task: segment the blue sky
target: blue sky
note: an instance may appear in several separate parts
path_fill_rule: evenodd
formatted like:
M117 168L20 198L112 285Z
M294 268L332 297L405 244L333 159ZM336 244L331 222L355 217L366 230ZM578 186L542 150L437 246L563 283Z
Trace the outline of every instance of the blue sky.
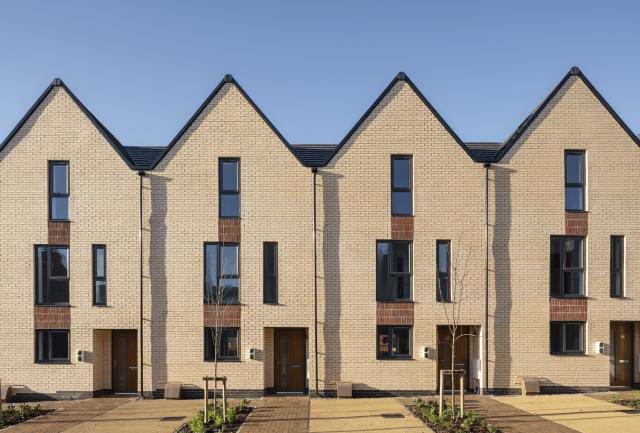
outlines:
M633 130L640 133L640 1L537 0L533 1L445 0L393 1L389 0L257 1L188 0L180 1L51 1L7 0L0 4L0 135L3 139L54 77L60 77L124 145L166 145L225 74L231 73L291 143L332 143L339 142L398 71L405 71L463 140L502 141L544 97L573 65L578 65Z

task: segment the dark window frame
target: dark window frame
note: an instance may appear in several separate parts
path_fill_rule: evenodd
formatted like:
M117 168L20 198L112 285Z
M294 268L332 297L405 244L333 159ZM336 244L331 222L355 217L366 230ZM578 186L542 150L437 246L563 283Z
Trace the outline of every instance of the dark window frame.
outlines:
M221 327L217 328L222 332L225 331L232 330L236 331L237 347L237 356L225 356L219 355L217 359L220 362L236 362L240 361L241 355L241 332L240 327ZM204 347L203 360L206 362L214 362L214 358L213 353L209 357L207 351L207 345L209 342L213 346L214 343L211 338L210 330L216 328L212 327L206 327L206 325L203 329L204 339ZM218 344L222 345L223 342L221 337Z
M413 199L413 155L401 154L392 154L391 157L391 204L390 202L392 216L413 216L414 212ZM409 171L408 175L409 183L409 188L401 187L394 187L394 160L409 160ZM407 192L411 193L411 212L407 213L395 213L393 210L393 197L395 192Z
M240 194L241 190L241 166L239 157L227 157L218 159L218 202L219 218L240 218L241 212L241 198ZM231 190L223 189L223 163L235 162L237 165L237 189ZM223 196L228 196L231 195L238 195L238 216L224 216L222 213L222 200Z
M569 212L586 212L587 207L586 198L586 180L587 176L586 169L586 154L585 150L565 150L564 155L564 169L565 191L565 210ZM582 158L582 177L583 175L582 183L572 183L568 182L567 177L567 155L580 155ZM569 209L567 206L567 188L581 188L582 192L582 202L583 206L582 209Z
M560 251L561 268L560 272L562 273L561 286L558 293L553 293L553 273L552 262L553 258L550 256L550 269L549 292L551 297L562 298L582 298L586 297L586 237L582 236L557 236L553 235L550 239L550 255L552 251L552 244L553 240L561 240L561 253ZM565 244L567 240L581 240L581 267L576 268L570 267L566 267L566 263ZM565 280L564 275L568 272L582 272L582 280L581 293L577 294L565 294Z
M437 302L451 302L451 240L436 240L436 298ZM447 257L447 273L440 272L440 260L439 247L444 244L448 246ZM446 277L447 281L446 296L447 297L442 297L442 292L440 286L441 278Z
M625 297L625 280L624 276L625 258L625 235L612 235L610 238L610 297L622 298ZM616 241L619 242L618 246L619 248L620 266L618 270L614 264L614 250ZM619 280L620 292L616 293L615 285L617 277Z
M237 261L238 274L227 276L227 279L238 279L238 298L236 302L227 303L225 302L221 302L222 305L240 305L241 277L241 257L240 244L236 242L204 242L203 247L203 304L215 304L212 302L207 302L207 246L213 245L217 246L217 274L216 278L217 284L220 284L221 276L221 257L220 250L223 246L228 247L233 246L237 247L237 255L238 263Z
M403 325L378 325L376 328L376 360L413 360L413 326ZM393 355L392 347L393 345L393 332L398 329L408 329L409 333L409 340L408 344L409 350L409 354L397 355ZM381 334L388 334L389 338L387 355L382 355L380 349L380 338Z
M376 288L376 302L412 302L413 298L413 250L412 241L396 240L376 240L376 284L378 284L377 267L377 257L378 245L381 243L385 243L389 244L389 255L390 259L388 262L386 291L391 295L391 281L393 277L409 277L409 292L407 298L397 298L393 296L389 296L389 298L378 298L378 288ZM393 245L408 245L409 259L409 272L392 272L392 264L391 257L393 257Z
M586 355L586 322L582 321L551 321L549 328L549 346L551 355L566 355L570 356L579 355ZM580 325L580 331L579 350L567 350L566 337L566 325ZM562 328L562 347L561 351L554 351L552 339L553 337L553 324L559 324Z
M263 245L263 304L278 304L278 270L279 262L278 257L278 242L264 242ZM274 260L274 275L267 275L267 249L272 247L274 248L273 254ZM273 299L267 299L267 281L272 279L274 290Z
M92 244L92 257L93 287L92 291L93 293L93 306L107 306L107 249L105 244ZM97 266L97 255L96 253L99 248L103 250L104 263L103 277L98 277ZM97 290L96 287L98 282L104 282L104 296L103 294L104 302L102 303L96 302L96 294Z
M34 244L34 305L41 306L66 306L70 305L70 278L71 258L69 245L51 244ZM50 280L62 281L66 281L67 285L67 302L39 302L38 289L38 280L40 269L38 259L38 252L39 248L47 248L47 286ZM67 273L67 277L53 277L50 275L51 269L51 249L66 249L68 262Z
M70 329L35 329L34 336L35 336L34 349L34 362L38 364L69 364L71 361L71 354L70 347L71 349ZM51 343L52 334L56 333L64 333L67 337L67 358L52 358L51 353L53 349L53 345ZM49 353L47 359L41 360L39 358L39 338L40 333L44 334L48 340L47 344Z
M70 166L69 161L61 160L49 160L48 163L48 217L49 221L69 221L69 213L70 181ZM53 188L53 167L59 165L67 167L67 193L54 193ZM52 213L53 206L52 205L54 198L67 198L67 218L63 219L53 218Z

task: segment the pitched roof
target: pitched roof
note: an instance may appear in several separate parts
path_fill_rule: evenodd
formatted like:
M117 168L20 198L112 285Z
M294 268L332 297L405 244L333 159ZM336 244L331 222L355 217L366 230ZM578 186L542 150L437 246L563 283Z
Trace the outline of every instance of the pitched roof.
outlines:
M105 139L114 149L131 169L137 169L122 145L108 129L97 119L75 95L65 84L60 78L55 78L25 114L22 118L0 145L0 153L19 131L49 94L55 87L59 87L63 88L84 114L91 122Z
M292 146L295 152L304 165L308 167L316 168L325 166L334 154L338 145L334 144L294 144Z
M138 169L142 170L146 170L151 168L164 151L166 147L152 146L125 146L124 148L132 162L133 162Z

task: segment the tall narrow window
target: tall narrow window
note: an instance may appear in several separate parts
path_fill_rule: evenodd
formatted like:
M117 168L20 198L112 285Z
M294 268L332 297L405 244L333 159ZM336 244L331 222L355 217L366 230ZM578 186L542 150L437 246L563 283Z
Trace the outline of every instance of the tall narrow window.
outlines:
M624 236L611 236L611 275L610 292L612 297L620 297L624 296Z
M436 243L437 267L437 290L436 297L437 301L446 302L451 302L450 289L450 250L451 242L448 240L438 240Z
M43 246L36 246L36 304L41 305L69 304L69 248L66 246L53 246L45 245Z
M69 220L69 163L64 161L49 161L49 220Z
M239 359L239 328L204 328L204 335L205 361L213 361L217 352L217 359L222 361L237 360ZM219 330L220 334L216 339L216 332Z
M585 211L585 151L571 151L565 151L565 209L569 211Z
M377 246L376 273L377 289L377 301L402 301L411 299L411 243L403 241L378 241Z
M391 205L392 211L392 215L403 216L412 215L413 211L412 200L412 156L392 156L391 178L392 188L392 201Z
M94 305L107 305L106 296L106 245L93 245L93 301Z
M239 248L238 244L217 243L207 243L205 246L205 256L204 260L205 266L204 299L204 303L215 304L237 304L239 301Z
M35 346L36 350L36 362L67 362L70 360L69 351L69 330L36 330L36 342Z
M263 302L266 304L276 304L278 296L277 297L278 250L278 244L274 242L265 242L263 245Z
M550 354L582 354L585 352L584 347L584 322L557 322L550 322Z
M219 216L223 218L240 218L240 159L220 159L219 164Z
M550 291L552 296L564 297L579 296L584 296L584 238L580 237L567 237L551 236L550 261Z

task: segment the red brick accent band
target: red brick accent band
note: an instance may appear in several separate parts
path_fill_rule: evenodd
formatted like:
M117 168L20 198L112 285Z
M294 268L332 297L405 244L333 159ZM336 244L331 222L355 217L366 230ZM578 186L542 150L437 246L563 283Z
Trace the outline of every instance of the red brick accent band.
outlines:
M412 326L414 323L414 307L413 303L395 302L378 302L376 311L377 315L377 325L408 325Z
M222 309L221 313L219 326L224 327L240 327L241 308L238 304L230 305L222 305L218 306L211 304L204 304L204 314L203 321L205 327L211 327L215 326L216 314L216 308Z
M565 230L567 235L578 236L586 236L588 233L588 212L565 212Z
M218 232L219 242L228 242L239 243L241 239L241 218L219 218L218 223Z
M550 321L587 321L587 298L550 298Z
M413 240L414 228L414 221L413 216L391 216L391 240Z
M70 222L66 221L48 221L48 243L54 245L69 245L70 241Z
M70 329L70 307L66 306L34 306L34 329Z

